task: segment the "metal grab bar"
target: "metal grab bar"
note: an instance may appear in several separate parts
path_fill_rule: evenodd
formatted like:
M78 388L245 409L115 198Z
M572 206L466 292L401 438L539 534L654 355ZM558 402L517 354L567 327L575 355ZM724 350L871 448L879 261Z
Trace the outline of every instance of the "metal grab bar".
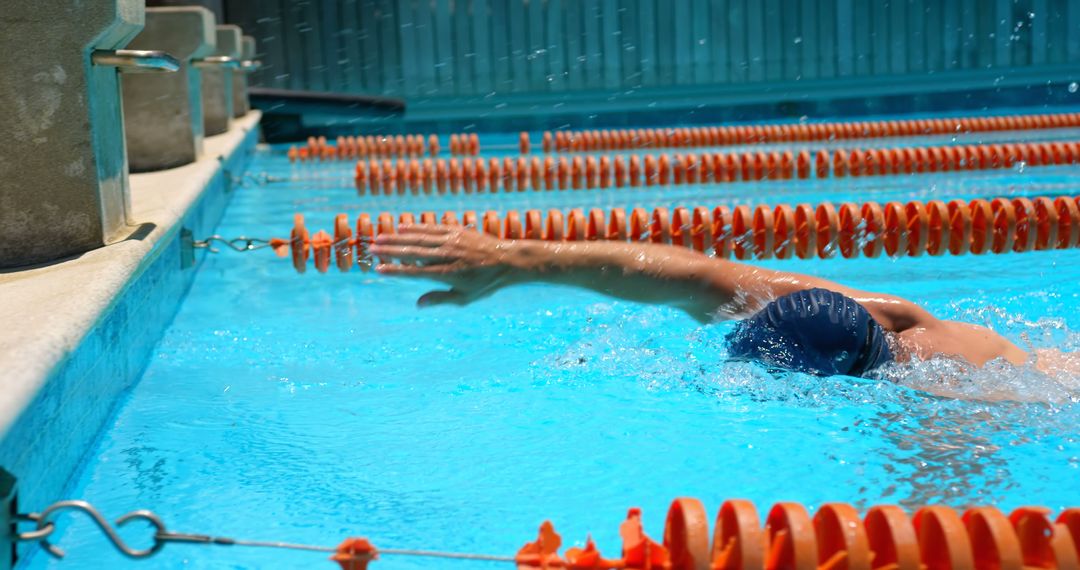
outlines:
M210 56L192 60L192 65L199 68L213 68L236 69L241 68L242 62L236 58L228 56Z
M178 70L180 66L179 62L172 56L164 51L156 50L95 50L92 55L92 61L94 65L116 67L120 71L126 73L149 73L174 72Z
M243 60L240 64L241 70L245 72L253 72L258 70L261 68L262 64L261 60Z

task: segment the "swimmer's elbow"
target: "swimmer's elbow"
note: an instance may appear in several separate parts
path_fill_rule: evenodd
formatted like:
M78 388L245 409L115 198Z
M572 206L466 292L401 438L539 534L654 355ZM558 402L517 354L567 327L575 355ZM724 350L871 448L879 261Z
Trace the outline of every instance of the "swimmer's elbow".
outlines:
M864 304L879 323L887 330L894 332L901 332L915 328L927 328L939 322L937 318L920 306L908 300L898 297L887 295L882 295L868 303Z

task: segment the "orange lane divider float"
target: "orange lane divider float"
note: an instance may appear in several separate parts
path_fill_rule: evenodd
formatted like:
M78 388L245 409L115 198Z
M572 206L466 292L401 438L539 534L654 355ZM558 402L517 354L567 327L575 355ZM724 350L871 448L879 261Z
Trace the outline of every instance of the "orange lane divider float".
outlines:
M544 131L540 144L544 152L580 152L646 148L692 147L863 139L985 132L1080 127L1080 113L1050 114L847 122L805 123L648 129L614 129L571 131ZM518 138L522 154L527 154L531 148L529 134L523 131Z
M437 156L441 149L439 136L432 134L425 137L419 134L405 135L338 136L335 144L328 144L326 137L309 137L306 146L290 146L287 154L290 162L318 160L346 160L367 157L393 157L412 156L417 157L426 154ZM448 151L453 155L478 155L480 151L479 136L475 133L450 134Z
M619 558L605 558L589 537L583 547L570 547L560 554L562 539L548 520L541 524L537 540L525 544L512 560L519 570L598 570L603 569L658 570L1080 570L1080 508L1067 509L1051 520L1049 509L1022 506L1007 516L994 507L972 507L961 513L944 506L924 506L911 516L895 505L872 506L861 518L855 507L842 503L823 504L812 517L803 505L791 502L776 503L768 512L763 526L755 505L742 499L723 502L710 532L707 513L701 501L693 498L677 498L668 510L661 543L644 534L640 510L631 508L619 531L623 543ZM362 537L344 540L332 558L344 570L364 570L381 552ZM507 557L490 556L489 560L510 561ZM463 558L478 558L477 554L459 556Z
M1080 142L1021 143L820 151L815 154L805 151L682 154L552 157L480 158L422 159L369 159L356 162L354 180L358 192L378 194L433 193L512 192L711 183L726 183L771 180L839 178L1015 168L1021 161L1025 166L1068 165L1080 161Z
M540 210L510 211L502 216L495 212L467 212L460 218L450 211L438 217L434 212L377 215L360 214L353 224L345 213L337 216L332 234L323 230L311 235L301 214L294 216L294 226L289 239L274 238L270 243L279 256L291 256L296 270L303 273L312 258L318 271L326 273L332 262L342 271L369 265L368 245L378 235L395 233L398 223L463 225L500 238L554 241L622 241L661 243L686 247L713 256L743 260L768 259L858 257L983 254L1074 248L1080 246L1080 196L964 200L884 203L799 205L674 208L613 210L607 215L600 209L549 210L545 216Z

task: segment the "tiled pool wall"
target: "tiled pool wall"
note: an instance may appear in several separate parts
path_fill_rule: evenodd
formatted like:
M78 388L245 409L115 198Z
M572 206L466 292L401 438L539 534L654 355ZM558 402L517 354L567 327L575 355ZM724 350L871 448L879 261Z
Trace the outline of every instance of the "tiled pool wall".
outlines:
M183 248L182 229L188 229L197 237L211 234L219 221L235 186L234 177L243 173L258 140L259 130L253 128L217 170L202 193L179 222L155 246L119 294L73 352L57 365L42 390L13 425L0 444L0 463L18 478L18 502L27 509L39 509L56 500L66 499L67 486L75 477L122 396L139 379L154 346L172 319L195 274L194 267L182 268ZM196 249L196 260L206 253Z

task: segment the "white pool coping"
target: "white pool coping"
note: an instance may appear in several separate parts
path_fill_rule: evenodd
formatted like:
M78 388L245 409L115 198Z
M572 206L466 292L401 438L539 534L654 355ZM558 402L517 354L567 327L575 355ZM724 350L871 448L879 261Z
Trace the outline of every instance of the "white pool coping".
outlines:
M0 273L0 435L4 435L46 383L57 366L72 353L163 239L171 234L184 215L222 167L222 159L232 154L250 131L257 128L262 113L254 110L236 121L227 133L206 138L203 156L192 164L163 171L130 175L132 210L130 218L136 225L131 228L134 237L60 262ZM155 224L144 237L144 224Z

